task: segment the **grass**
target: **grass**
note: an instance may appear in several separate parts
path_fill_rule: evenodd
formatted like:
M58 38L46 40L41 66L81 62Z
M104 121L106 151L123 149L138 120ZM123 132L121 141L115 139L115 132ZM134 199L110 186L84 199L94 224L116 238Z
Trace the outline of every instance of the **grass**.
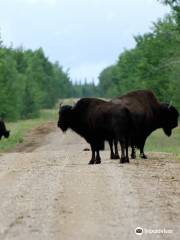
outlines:
M57 121L58 117L58 111L54 109L52 110L48 110L50 109L46 110L42 110L40 113L40 114L39 118L25 120L21 120L16 122L7 122L6 125L7 129L11 131L10 133L10 137L8 139L2 138L0 142L0 152L8 151L9 150L15 147L18 143L22 143L23 141L23 139L27 132L49 121Z
M180 159L180 127L174 129L171 137L167 137L164 133L163 130L158 130L153 133L152 134L148 139L146 143L145 149L146 151L159 152L163 152L172 153L176 154L178 159Z
M10 133L10 137L8 139L2 138L0 142L0 152L4 152L14 148L16 145L23 142L24 137L27 133L29 131L49 121L57 121L58 119L58 112L59 104L60 103L72 105L78 100L76 99L65 99L63 100L59 100L59 103L57 103L57 104L54 109L51 109L41 110L40 115L38 118L31 119L25 120L20 120L16 122L6 122L6 125L7 129L11 131Z

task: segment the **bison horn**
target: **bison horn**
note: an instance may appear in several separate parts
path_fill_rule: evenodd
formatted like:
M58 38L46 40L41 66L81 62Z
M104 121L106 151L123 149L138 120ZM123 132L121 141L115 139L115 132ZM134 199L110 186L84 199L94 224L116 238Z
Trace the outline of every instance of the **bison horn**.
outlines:
M172 105L172 100L171 100L168 106L169 109Z
M61 108L63 104L63 102L61 102L59 106Z

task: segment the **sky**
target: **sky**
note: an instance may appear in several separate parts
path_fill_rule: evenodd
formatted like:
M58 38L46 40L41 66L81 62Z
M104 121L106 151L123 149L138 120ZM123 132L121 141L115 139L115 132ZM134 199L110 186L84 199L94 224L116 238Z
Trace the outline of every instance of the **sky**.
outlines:
M120 54L125 49L133 48L135 44L133 36L144 33L149 31L153 22L162 17L170 10L155 0L62 0L0 0L0 33L3 41L8 47L11 43L15 47L22 46L26 49L36 49L40 47L44 49L45 54L51 62L59 61L65 70L69 69L69 73L72 81L84 81L85 78L89 83L93 80L97 83L99 74L104 68L116 62Z

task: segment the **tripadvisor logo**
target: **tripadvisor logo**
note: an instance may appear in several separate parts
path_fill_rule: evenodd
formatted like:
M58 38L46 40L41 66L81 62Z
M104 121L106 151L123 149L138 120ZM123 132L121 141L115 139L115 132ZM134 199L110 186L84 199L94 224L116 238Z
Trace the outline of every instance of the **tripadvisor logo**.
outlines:
M137 227L135 230L136 235L142 235L143 233L143 229L141 227Z

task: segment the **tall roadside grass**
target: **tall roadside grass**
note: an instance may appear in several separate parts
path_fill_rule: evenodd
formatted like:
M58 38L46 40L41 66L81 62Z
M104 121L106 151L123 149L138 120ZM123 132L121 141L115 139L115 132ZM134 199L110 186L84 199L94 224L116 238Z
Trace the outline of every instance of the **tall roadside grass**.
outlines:
M40 114L39 118L25 120L21 120L16 122L6 122L6 125L7 129L11 131L10 133L10 137L8 139L2 138L0 142L0 152L8 151L9 150L15 147L18 143L22 143L23 141L24 136L28 133L27 132L41 125L50 121L57 121L58 117L58 110L53 109L51 110L47 109L49 110L42 110L40 113Z
M148 139L146 143L145 149L146 151L159 152L163 152L172 153L176 154L178 159L180 159L180 127L173 129L172 135L171 137L167 137L161 129L154 132L151 135Z

